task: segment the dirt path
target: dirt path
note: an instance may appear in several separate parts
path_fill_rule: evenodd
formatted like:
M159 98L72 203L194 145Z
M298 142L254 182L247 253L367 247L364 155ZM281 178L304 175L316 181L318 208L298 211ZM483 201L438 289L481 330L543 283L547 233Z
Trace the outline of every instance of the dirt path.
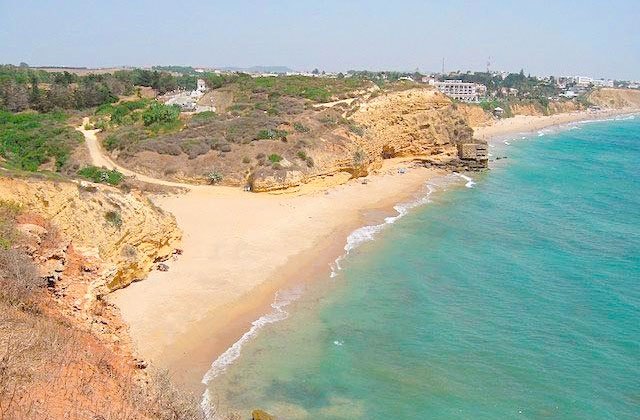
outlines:
M85 143L89 151L92 163L94 166L117 170L126 176L133 177L141 181L154 184L191 189L198 188L206 188L208 187L168 181L154 178L132 171L117 164L111 160L102 148L97 138L96 133L100 131L96 129L92 130L86 130L85 125L89 123L89 118L85 117L79 127L75 128L85 136Z

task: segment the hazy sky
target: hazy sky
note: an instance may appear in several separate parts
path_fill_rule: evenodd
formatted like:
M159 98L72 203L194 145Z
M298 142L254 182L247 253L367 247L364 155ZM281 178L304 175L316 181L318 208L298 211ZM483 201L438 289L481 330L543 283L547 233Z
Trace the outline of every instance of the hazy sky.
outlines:
M492 69L517 71L521 68L535 75L586 75L623 79L640 79L640 0L582 1L559 0L499 1L389 1L323 1L283 0L279 1L111 0L74 0L60 1L0 0L0 64L26 62L32 65L98 66L174 64L200 66L221 66L284 65L301 70L318 68L330 71L354 69L440 70L443 56L446 70L483 70L490 55Z

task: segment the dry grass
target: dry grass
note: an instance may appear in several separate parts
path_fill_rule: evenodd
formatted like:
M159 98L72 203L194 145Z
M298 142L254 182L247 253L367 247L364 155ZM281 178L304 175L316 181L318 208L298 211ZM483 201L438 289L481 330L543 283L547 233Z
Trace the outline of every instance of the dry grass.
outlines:
M21 242L15 227L17 211L7 211L15 207L4 203L3 210L5 231L15 240L8 247L0 248L0 420L19 419L55 420L60 419L128 420L143 419L177 420L202 418L197 401L173 387L166 374L144 371L135 367L128 352L116 344L107 344L108 335L101 337L90 331L74 318L63 315L60 306L54 302L32 260L15 242ZM43 238L41 244L47 248L58 236L52 227L48 225L47 230L52 233ZM20 215L29 222L43 222Z

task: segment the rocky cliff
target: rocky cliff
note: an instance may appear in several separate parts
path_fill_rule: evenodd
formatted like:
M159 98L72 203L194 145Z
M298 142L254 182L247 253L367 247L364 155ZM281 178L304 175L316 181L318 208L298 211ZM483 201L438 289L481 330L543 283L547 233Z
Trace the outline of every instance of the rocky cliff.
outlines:
M623 89L603 88L594 91L589 94L587 98L593 104L606 108L640 108L640 90Z
M155 262L169 257L181 236L173 216L156 207L142 194L135 192L126 193L114 188L81 183L0 178L0 198L19 203L33 213L41 216L53 225L76 251L95 262L101 272L100 281L93 286L96 296L120 288L145 277Z
M308 151L316 165L311 169L281 171L283 172L259 171L251 178L252 191L267 191L295 187L302 184L330 179L335 184L356 177L364 176L381 167L383 159L399 157L415 157L419 159L435 159L441 162L454 161L457 157L457 144L474 143L473 132L463 115L445 95L427 88L413 88L399 91L379 93L372 97L358 99L348 104L336 104L342 113L344 123L322 134L314 147ZM288 162L284 162L285 170Z

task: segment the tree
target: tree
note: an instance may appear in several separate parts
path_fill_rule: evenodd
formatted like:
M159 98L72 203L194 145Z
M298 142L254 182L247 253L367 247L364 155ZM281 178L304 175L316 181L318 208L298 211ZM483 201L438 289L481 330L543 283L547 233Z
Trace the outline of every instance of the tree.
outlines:
M14 112L22 111L28 108L29 104L29 96L26 87L11 80L9 80L0 86L0 98L2 101L4 107L8 110Z
M321 74L320 73L319 69L317 68L315 68L312 72L312 74L317 75Z
M41 92L38 85L38 80L35 75L31 75L30 79L31 87L29 99L30 104L32 109L41 109Z

